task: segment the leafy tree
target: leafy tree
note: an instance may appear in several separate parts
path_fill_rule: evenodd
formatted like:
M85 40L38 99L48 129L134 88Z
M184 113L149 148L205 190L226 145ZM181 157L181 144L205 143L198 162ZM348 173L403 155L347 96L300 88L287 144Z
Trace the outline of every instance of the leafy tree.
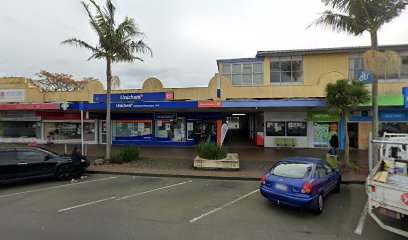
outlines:
M94 0L89 0L93 8L93 10L86 2L81 2L88 15L90 24L92 28L97 35L99 42L95 47L84 41L77 38L73 38L63 41L62 44L68 44L84 48L90 50L92 53L88 60L95 59L106 59L107 90L107 112L106 116L107 130L107 134L106 157L109 159L111 155L111 142L112 138L111 133L111 102L112 74L111 67L112 63L123 62L143 61L143 59L134 55L137 54L152 53L151 49L148 46L143 40L144 35L137 26L133 18L124 17L126 18L121 23L117 23L115 17L116 9L111 0L107 0L104 7L99 6Z
M391 21L396 17L404 10L408 3L408 0L321 0L326 6L330 6L333 10L327 10L313 23L315 24L330 28L335 31L341 32L345 32L352 35L359 36L366 32L370 33L371 39L371 49L377 51L378 51L378 41L377 32L383 25ZM372 110L373 114L372 123L372 133L373 139L378 139L378 75L374 74L372 89ZM374 154L376 150L373 148L373 154L376 160L378 154Z
M344 159L347 166L350 166L349 153L349 141L348 128L347 126L350 115L350 110L357 107L360 104L367 103L370 99L370 95L368 91L360 81L354 80L350 81L345 79L341 79L336 81L335 83L328 83L325 88L326 102L329 112L336 115L340 115L344 120L345 124L345 140Z
M98 81L98 79L91 77L84 78L78 81L74 79L72 75L63 73L54 73L43 70L41 72L36 74L42 79L32 81L35 85L39 87L42 91L49 92L53 92L74 91L83 91L86 84L92 81Z

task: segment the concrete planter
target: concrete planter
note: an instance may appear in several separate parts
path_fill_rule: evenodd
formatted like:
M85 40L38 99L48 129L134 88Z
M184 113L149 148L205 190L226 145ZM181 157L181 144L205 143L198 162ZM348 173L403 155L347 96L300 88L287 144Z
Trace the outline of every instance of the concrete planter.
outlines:
M226 158L218 160L213 160L203 159L198 156L194 159L194 168L199 169L212 169L233 170L239 170L239 161L238 154L236 153L228 153Z

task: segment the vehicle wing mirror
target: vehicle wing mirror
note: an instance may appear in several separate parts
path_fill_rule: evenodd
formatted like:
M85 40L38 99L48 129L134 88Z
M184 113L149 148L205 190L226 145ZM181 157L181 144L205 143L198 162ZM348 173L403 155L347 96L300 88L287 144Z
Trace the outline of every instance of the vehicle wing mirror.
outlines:
M47 161L51 159L52 157L49 155L47 155L44 157L44 161Z

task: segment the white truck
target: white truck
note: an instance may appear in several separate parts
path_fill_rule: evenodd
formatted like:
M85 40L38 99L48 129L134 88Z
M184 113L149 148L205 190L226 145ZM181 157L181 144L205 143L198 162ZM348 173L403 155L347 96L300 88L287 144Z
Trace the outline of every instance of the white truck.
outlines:
M408 152L408 134L391 134L385 133L381 140L371 140L370 134L369 149L369 166L370 174L366 182L368 198L368 214L384 229L406 237L408 237L408 233L407 228L402 229L401 226L407 224L397 224L398 226L387 224L379 218L378 213L401 221L408 222L408 190L408 178L407 174ZM379 147L380 151L380 160L374 167L371 151L373 147Z

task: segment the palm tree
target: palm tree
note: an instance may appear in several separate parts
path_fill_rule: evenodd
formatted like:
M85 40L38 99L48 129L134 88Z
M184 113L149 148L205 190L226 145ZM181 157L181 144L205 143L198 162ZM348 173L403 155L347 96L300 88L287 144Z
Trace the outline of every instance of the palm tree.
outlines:
M106 115L107 133L106 157L110 160L111 152L111 143L112 139L111 132L111 100L112 74L111 67L112 63L123 62L143 61L142 58L135 56L136 53L142 54L147 53L153 54L151 50L143 40L144 34L140 31L135 22L134 19L126 17L119 25L115 20L115 7L110 0L106 0L106 4L103 8L97 4L94 0L89 0L94 8L94 14L91 10L89 5L82 1L82 3L88 15L90 25L99 38L98 44L95 47L82 40L75 38L73 38L63 41L62 44L68 44L88 49L93 53L88 59L106 59L107 93L106 91L107 103L107 111Z
M371 37L371 49L377 51L378 51L378 41L377 32L383 25L391 21L396 17L399 16L402 11L408 5L408 0L321 0L326 6L330 6L333 10L327 10L313 23L316 25L321 25L332 29L339 32L345 32L352 35L359 36L365 32L369 32ZM378 139L378 75L374 75L372 89L372 110L373 114L372 123L372 133L373 139ZM373 153L374 159L378 159L373 147Z
M347 166L350 166L349 153L349 141L348 128L347 126L350 115L350 110L357 107L360 104L367 103L370 99L368 90L364 87L363 83L356 80L348 81L350 80L342 79L337 81L334 83L327 83L325 90L326 103L328 107L328 111L332 114L336 115L340 115L344 119L345 129L345 139L344 160Z

